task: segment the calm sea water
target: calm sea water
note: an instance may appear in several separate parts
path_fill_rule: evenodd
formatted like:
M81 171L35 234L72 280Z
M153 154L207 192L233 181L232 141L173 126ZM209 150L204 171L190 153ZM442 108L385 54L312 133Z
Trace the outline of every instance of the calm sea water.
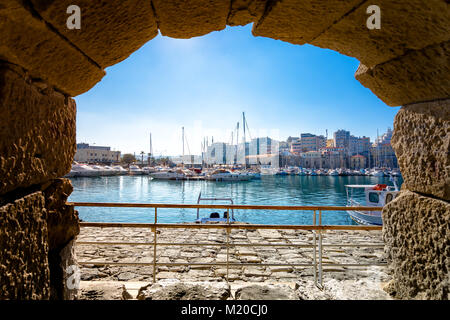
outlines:
M200 191L203 197L232 198L235 204L264 205L325 205L346 206L346 184L373 184L380 183L393 184L385 177L350 176L346 177L334 176L263 176L261 180L236 182L194 181L175 181L153 180L147 176L117 176L113 177L85 177L71 178L74 189L68 201L81 202L112 202L196 204ZM121 222L154 223L154 208L118 208L78 207L79 215L83 221L98 222ZM313 213L306 211L237 210L234 211L235 220L251 223L266 224L312 224ZM169 223L193 222L197 215L197 209L158 209L158 223ZM339 212L323 212L322 224L342 225L355 224L344 211ZM200 209L200 217L206 217L217 209ZM212 202L205 201L201 203L207 204ZM360 191L359 196L364 196ZM400 188L401 179L398 183Z

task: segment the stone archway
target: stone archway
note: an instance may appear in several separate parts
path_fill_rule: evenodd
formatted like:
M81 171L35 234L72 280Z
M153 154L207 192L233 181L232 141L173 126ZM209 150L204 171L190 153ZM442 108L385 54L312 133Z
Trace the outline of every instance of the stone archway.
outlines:
M355 57L362 63L354 76L389 106L403 106L395 119L393 143L405 181L403 194L384 208L384 239L395 277L390 289L400 298L433 298L448 299L449 285L450 149L450 12L447 0L409 1L385 0L379 3L382 16L381 29L369 30L366 25L368 5L377 4L362 0L333 0L324 2L316 0L118 0L114 1L64 0L4 0L0 6L0 197L0 245L2 249L0 260L0 298L64 298L64 294L61 253L71 249L67 245L78 233L78 218L74 209L64 204L72 190L69 181L59 178L69 171L75 151L75 103L72 97L87 91L105 76L105 68L121 61L159 33L176 38L196 37L231 26L253 23L253 35L273 38L299 45L308 43ZM73 3L81 7L81 30L67 28L67 7Z

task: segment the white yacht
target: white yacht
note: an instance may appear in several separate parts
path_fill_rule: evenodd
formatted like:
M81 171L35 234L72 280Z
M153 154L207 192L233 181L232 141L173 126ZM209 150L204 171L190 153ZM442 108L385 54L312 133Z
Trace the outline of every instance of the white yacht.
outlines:
M175 169L177 170L168 169L170 170L163 170L150 173L149 174L153 179L168 180L183 180L187 179L187 173L184 171L180 169Z
M224 169L218 169L209 173L205 176L205 180L216 181L247 181L252 179L252 176L248 174L244 174L234 173L228 170Z
M112 168L116 175L125 175L129 172L121 166L119 165L117 165Z
M157 170L157 169L153 167L143 167L142 169L144 172L144 174L150 174L158 171Z
M369 185L346 185L347 197L347 207L370 206L377 206L382 207L397 197L399 190L394 180L394 186L389 186L385 184ZM382 218L381 211L364 211L348 210L347 212L353 220L359 224L368 225L382 225ZM355 200L357 189L364 189L364 196L360 196L359 199L363 197L366 203Z
M72 168L71 172L73 172L73 176L76 177L87 177L100 176L100 171L98 170L93 169L93 168L86 164L75 164L71 166L73 167Z
M141 169L136 165L130 165L129 168L129 172L127 172L131 175L140 175L144 174L144 171Z
M375 170L371 172L371 176L380 177L384 177L385 175L383 171L379 170Z

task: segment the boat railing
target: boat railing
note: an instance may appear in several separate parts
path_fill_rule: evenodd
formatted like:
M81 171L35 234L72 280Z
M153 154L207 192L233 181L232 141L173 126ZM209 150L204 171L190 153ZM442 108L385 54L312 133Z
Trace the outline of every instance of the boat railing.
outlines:
M102 203L80 202L70 202L66 204L78 207L104 207L127 208L154 208L154 223L119 223L97 222L80 222L80 227L121 228L147 228L153 231L153 242L122 242L82 241L75 241L80 245L130 245L134 246L143 245L153 246L153 262L146 263L140 262L81 261L77 261L79 265L89 265L102 266L106 265L123 266L153 266L153 282L156 282L156 272L158 266L226 266L226 281L229 282L229 267L244 266L268 266L313 267L314 281L318 288L323 289L323 277L324 267L331 267L335 266L352 267L385 266L387 262L361 263L332 263L323 261L323 250L327 247L360 247L383 248L384 244L351 243L353 244L333 243L323 244L323 234L330 230L341 231L380 231L382 226L354 225L323 225L322 220L322 211L347 211L349 207L341 206L280 206L258 205L214 204L165 204L143 203ZM311 263L230 263L230 248L239 246L264 247L300 247L313 249L313 258ZM281 225L249 224L233 222L229 219L229 210L264 210L297 211L304 213L308 211L313 211L312 225ZM157 246L215 246L226 247L226 262L200 263L188 262L184 263L166 262L157 262ZM288 243L284 244L264 243L230 243L230 232L235 229L258 230L307 230L313 233L312 244L302 244ZM166 208L181 209L227 209L227 223L208 224L192 223L158 223L158 209L168 209ZM226 229L226 244L214 242L191 243L187 242L158 242L158 229ZM370 212L381 211L383 207L353 207L354 210L362 210Z

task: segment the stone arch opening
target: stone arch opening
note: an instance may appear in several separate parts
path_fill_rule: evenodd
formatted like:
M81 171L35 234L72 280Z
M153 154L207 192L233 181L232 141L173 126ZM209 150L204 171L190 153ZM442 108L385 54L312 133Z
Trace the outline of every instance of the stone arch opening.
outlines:
M2 256L0 261L1 275L2 297L19 298L36 298L63 297L60 269L60 253L77 233L78 227L75 211L64 203L72 187L59 178L69 171L75 150L75 105L72 97L87 91L103 78L105 68L124 59L158 33L177 38L189 38L224 29L226 25L242 25L253 23L252 35L274 38L300 45L307 43L357 58L361 63L354 77L389 106L403 106L395 120L393 142L404 178L405 192L384 208L385 223L384 236L395 279L391 289L398 297L409 298L416 297L449 299L448 250L449 243L450 157L449 57L450 13L448 1L440 0L399 2L394 0L386 0L379 4L382 14L381 29L370 30L366 24L369 1L353 0L320 2L313 0L174 0L78 1L82 17L81 30L67 30L67 8L73 1L33 0L6 0L0 7L0 105L3 115L0 128L0 204L2 236L0 242L3 248L17 248L17 252ZM36 248L39 263L25 252L28 247ZM12 284L24 282L19 292ZM25 272L33 275L24 279Z

